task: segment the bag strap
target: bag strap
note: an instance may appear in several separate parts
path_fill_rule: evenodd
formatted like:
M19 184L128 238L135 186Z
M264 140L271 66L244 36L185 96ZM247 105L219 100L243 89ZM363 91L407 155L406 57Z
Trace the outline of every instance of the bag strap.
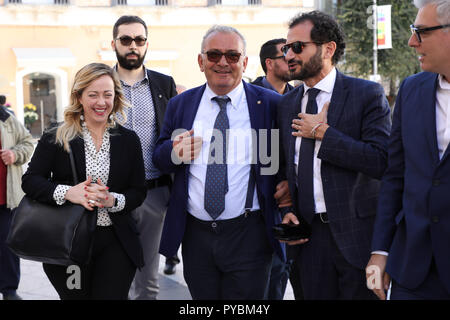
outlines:
M74 181L74 185L77 185L78 183L78 179L75 164L74 157L71 148L69 144L69 154L71 165L72 172Z

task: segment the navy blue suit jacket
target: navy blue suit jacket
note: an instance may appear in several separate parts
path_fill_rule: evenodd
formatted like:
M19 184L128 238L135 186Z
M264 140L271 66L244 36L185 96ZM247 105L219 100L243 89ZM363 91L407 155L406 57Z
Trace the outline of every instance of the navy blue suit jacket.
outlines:
M450 170L449 147L445 152L443 158L439 159L436 128L436 95L438 74L423 72L404 79L400 88L394 112L393 125L389 146L388 168L383 179L373 241L373 250L383 250L389 252L386 271L402 286L412 289L420 285L428 273L433 255L440 277L448 292L450 292L450 184Z
M321 160L321 173L325 202L330 224L330 228L339 249L348 262L358 268L364 269L370 256L370 247L381 176L386 168L387 158L387 144L390 128L390 109L382 87L374 82L348 77L337 71L337 76L329 107L327 119L329 126L322 141L318 156ZM277 119L279 126L287 178L294 203L295 214L303 221L298 206L298 190L296 186L296 176L294 163L295 139L291 125L292 119L297 118L300 111L304 88L300 86L282 97L279 106Z
M186 91L170 100L166 112L162 132L157 142L153 156L153 162L163 173L174 173L174 181L168 208L165 219L160 248L160 253L168 257L173 256L177 251L184 236L187 213L189 164L176 165L171 161L172 143L171 137L174 130L179 129L191 130L206 84L199 87ZM243 82L250 116L251 128L256 129L267 129L269 140L270 138L270 130L275 126L276 110L280 95L272 91ZM258 199L264 216L268 238L277 254L283 259L285 254L278 241L273 238L272 226L281 221L274 198L275 188L275 176L261 175L260 169L271 164L263 165L258 154L257 164L253 164L256 175L256 187ZM268 143L270 151L270 140ZM258 134L258 144L260 139Z

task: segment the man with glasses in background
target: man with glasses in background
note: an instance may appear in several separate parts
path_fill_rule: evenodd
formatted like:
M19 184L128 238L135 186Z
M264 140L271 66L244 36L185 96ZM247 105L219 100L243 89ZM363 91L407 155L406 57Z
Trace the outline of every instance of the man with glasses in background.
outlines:
M243 82L242 77L248 62L245 39L235 28L224 26L214 26L208 30L203 38L198 63L201 71L205 73L206 84L186 91L169 102L162 133L157 143L153 158L159 169L166 173L175 173L173 188L162 235L160 252L168 258L177 252L181 242L185 279L193 299L210 300L263 299L268 279L274 250L284 261L284 253L279 242L272 236L272 226L281 220L275 209L275 172L265 174L260 154L255 152L256 159L251 156L258 146L265 145L270 149L271 132L280 95L274 92ZM256 131L255 140L251 138Z
M387 165L387 142L390 130L390 110L382 87L376 83L343 75L335 67L344 53L345 45L343 31L331 16L318 11L296 15L289 24L286 45L282 48L293 79L302 80L304 84L283 96L279 104L277 117L290 192L295 206L284 210L283 223L303 224L311 229L311 238L289 241L287 245L299 245L299 269L304 299L373 299L377 297L366 287L364 269L370 256L370 243L375 216L380 179Z
M414 23L411 27L412 34L408 43L417 52L422 72L405 79L400 87L395 106L392 130L389 146L389 165L383 178L372 244L373 253L367 267L368 282L380 299L386 299L386 292L392 277L392 285L390 299L410 300L425 299L439 300L450 299L450 257L449 253L450 235L450 178L449 144L450 140L450 2L446 0L415 0L415 5L419 10Z
M140 138L145 166L145 171L148 190L146 198L143 204L133 212L144 253L145 266L137 271L135 278L130 289L130 298L140 300L155 300L159 291L158 279L159 257L159 244L168 201L170 195L171 177L163 174L156 168L152 161L152 155L156 141L160 133L168 100L176 95L176 88L173 78L148 69L143 65L149 44L147 27L144 21L136 16L122 16L116 22L113 29L112 47L116 54L118 63L115 67L118 72L124 94L128 101L133 107L127 109L127 119L125 127L135 131Z
M259 53L261 66L266 76L260 76L251 83L276 92L280 94L285 94L294 88L288 83L290 80L290 74L287 63L280 48L286 43L286 39L280 38L267 41L262 45ZM267 300L283 300L287 283L289 276L289 266L274 253L273 257L269 283L266 294ZM297 278L294 277L294 283L292 278L291 281L296 299L301 299L301 288ZM287 187L287 182L284 183ZM289 257L289 250L287 254Z
M281 47L286 43L286 39L281 38L277 39L273 39L268 41L261 46L260 53L259 55L262 68L266 76L260 76L251 83L277 92L280 94L285 94L294 88L288 83L291 80L289 70L283 54L281 51Z

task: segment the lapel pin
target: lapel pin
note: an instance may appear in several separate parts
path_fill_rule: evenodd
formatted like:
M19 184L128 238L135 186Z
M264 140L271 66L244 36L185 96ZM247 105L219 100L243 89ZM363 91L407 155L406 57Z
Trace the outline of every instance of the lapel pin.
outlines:
M162 97L162 95L160 93L158 97L161 99Z
M260 99L259 101L258 99L257 104L261 104L262 103Z

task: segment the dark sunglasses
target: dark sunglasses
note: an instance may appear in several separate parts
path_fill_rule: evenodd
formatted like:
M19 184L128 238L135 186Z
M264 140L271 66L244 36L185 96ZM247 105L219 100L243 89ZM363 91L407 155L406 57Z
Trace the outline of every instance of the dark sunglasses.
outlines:
M413 24L409 26L413 35L414 33L419 43L423 42L422 41L421 36L420 34L426 32L440 29L450 27L450 24L424 28L419 28L415 26Z
M295 41L295 42L288 44L284 45L281 49L282 52L285 57L290 49L292 48L293 52L296 54L300 54L303 50L304 47L308 44L314 43L314 44L318 45L322 44L317 42L312 41L306 42L299 41Z
M217 63L221 60L222 56L225 56L226 61L230 64L234 64L238 62L241 56L241 53L237 52L228 52L222 53L224 52L213 50L215 51L208 51L205 53L207 56L208 61L215 63Z
M139 36L135 38L133 38L129 36L123 36L118 38L115 40L120 40L120 42L123 46L127 46L131 45L131 44L134 40L136 44L138 46L144 46L147 40L145 37Z
M284 60L285 56L283 55L280 56L270 57L269 58L269 59L273 59L274 60L283 58Z

